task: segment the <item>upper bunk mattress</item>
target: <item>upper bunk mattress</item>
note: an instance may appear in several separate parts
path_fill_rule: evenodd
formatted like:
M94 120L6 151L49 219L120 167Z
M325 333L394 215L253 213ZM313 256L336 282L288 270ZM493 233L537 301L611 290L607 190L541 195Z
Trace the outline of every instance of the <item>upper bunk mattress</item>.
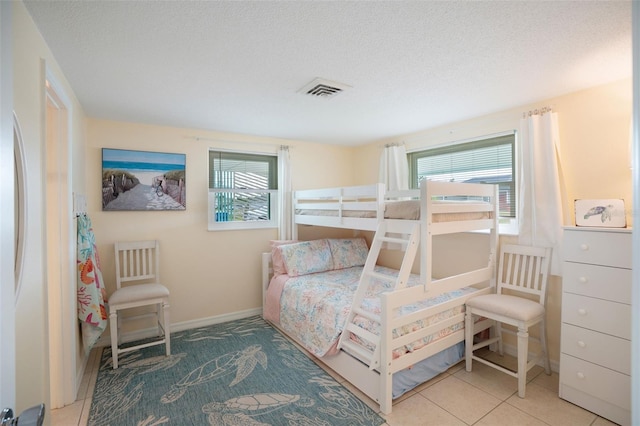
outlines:
M462 204L470 211L462 212L457 212L435 213L431 219L435 222L442 222L464 220L475 220L491 218L492 214L490 211L484 211L489 204L477 201L443 201L442 200L432 202L436 204L449 205ZM420 220L420 200L400 200L398 201L387 201L385 204L384 215L385 219L393 219L416 220ZM322 216L335 217L339 215L339 211L335 209L306 209L299 208L294 212L297 215ZM363 218L376 218L376 211L372 210L342 210L342 217Z

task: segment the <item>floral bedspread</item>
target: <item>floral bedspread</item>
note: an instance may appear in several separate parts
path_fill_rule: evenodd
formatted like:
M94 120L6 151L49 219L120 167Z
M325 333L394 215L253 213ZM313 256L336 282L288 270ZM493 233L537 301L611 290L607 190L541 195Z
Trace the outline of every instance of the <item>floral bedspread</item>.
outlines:
M363 267L350 268L300 276L291 278L286 282L281 298L280 323L284 330L299 341L310 352L319 357L326 355L336 343L345 324ZM420 309L438 304L474 291L470 288L463 288L403 307L394 312L396 316L402 316ZM374 278L363 303L364 309L377 313L381 313L380 294L391 290L393 283ZM394 338L462 312L463 307L459 306L393 331ZM414 343L394 349L393 356L398 357L405 353L416 350L428 343L462 328L465 325L461 322ZM357 316L354 321L375 334L379 334L379 324ZM376 265L376 272L388 275L396 275L394 270ZM420 285L418 275L411 275L408 286Z

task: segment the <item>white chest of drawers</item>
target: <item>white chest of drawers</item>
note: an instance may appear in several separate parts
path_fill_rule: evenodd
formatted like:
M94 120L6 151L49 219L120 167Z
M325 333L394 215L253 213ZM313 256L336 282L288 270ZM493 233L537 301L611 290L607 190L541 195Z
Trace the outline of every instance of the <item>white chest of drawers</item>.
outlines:
M601 416L623 425L630 424L631 354L631 233L630 229L586 228L569 227L565 229L564 248L562 310L560 377L559 396Z

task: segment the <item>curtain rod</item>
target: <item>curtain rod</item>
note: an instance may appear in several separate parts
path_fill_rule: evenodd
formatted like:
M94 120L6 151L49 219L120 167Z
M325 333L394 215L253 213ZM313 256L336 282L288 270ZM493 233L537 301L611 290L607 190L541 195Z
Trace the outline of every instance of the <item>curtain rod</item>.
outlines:
M552 112L552 107L550 106L546 106L539 109L530 110L530 111L522 113L522 118L526 118L527 116L538 115L542 115L548 112Z
M393 143L389 143L384 145L384 148L387 148L397 146L404 146L405 144L405 142L395 142Z
M196 141L200 141L215 142L226 144L235 144L255 146L264 147L269 147L282 149L289 148L290 145L279 144L269 143L251 142L245 141L235 141L218 138L212 138L197 136L190 135L186 135L182 137L185 139L191 139Z

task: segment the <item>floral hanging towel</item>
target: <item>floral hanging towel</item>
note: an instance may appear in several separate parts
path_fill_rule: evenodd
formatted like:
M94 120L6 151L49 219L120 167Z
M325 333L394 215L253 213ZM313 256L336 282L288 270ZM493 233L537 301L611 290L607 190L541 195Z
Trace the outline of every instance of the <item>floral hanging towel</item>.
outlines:
M81 322L82 341L86 354L90 351L106 328L107 322L107 317L105 303L106 293L100 266L97 248L90 218L86 214L78 216L77 225L77 261L78 265L77 298L78 317Z

